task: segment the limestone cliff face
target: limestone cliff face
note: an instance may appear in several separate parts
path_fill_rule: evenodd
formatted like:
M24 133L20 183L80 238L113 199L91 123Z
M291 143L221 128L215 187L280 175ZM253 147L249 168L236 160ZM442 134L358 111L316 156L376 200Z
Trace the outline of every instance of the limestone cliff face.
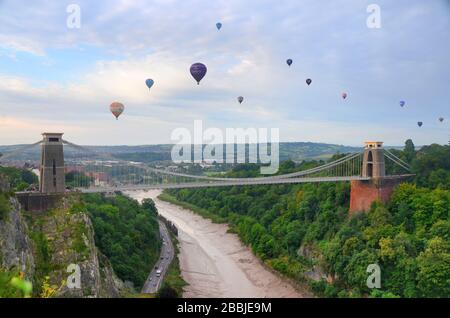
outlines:
M90 218L84 213L72 208L72 203L76 202L76 198L65 198L60 207L51 211L36 213L22 212L20 206L16 198L10 197L10 208L0 219L0 269L23 272L26 279L33 282L33 292L36 297L45 295L44 284L50 287L55 292L46 295L53 297L120 297L123 290L125 290L124 285L114 272L107 258L101 254L95 245L94 232ZM72 272L68 271L72 263L72 268L80 268L80 288L69 283L77 280L70 280ZM9 190L6 183L0 185L0 191L5 192Z
M123 285L115 275L107 259L100 253L95 245L93 226L90 219L85 213L73 211L67 208L62 207L36 217L33 221L33 230L39 233L40 237L36 238L37 246L35 253L42 267L49 269L45 276L49 277L50 284L59 287L55 297L120 297L120 292ZM69 283L76 282L74 267L79 269L80 288Z
M28 227L20 211L20 206L15 198L11 198L10 201L11 205L11 209L0 222L0 268L8 270L18 270L24 273L26 278L30 279L34 276L35 266L32 243L28 236Z

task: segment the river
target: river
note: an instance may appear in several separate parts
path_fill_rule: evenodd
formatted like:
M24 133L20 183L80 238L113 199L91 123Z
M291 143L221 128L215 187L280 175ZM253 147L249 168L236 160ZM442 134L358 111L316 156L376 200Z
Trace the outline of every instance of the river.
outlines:
M229 227L225 224L216 224L188 210L158 199L161 190L152 190L147 192L141 191L129 192L125 194L140 201L145 198L150 198L154 200L159 213L166 218L170 220L178 227L179 233L180 250L179 259L183 279L189 284L184 290L183 297L189 298L216 297L222 298L261 297L307 297L309 294L299 292L291 285L264 267L248 247L242 244L237 235L226 232Z

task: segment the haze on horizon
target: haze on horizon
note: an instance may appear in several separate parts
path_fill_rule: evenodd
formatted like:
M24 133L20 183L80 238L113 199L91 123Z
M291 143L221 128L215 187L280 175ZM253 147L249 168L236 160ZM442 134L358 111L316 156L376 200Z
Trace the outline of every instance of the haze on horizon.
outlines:
M281 141L307 141L360 146L366 140L382 140L388 145L401 145L410 137L418 145L433 143L448 144L450 128L450 89L450 3L445 0L361 1L357 0L207 1L155 0L75 1L81 7L81 29L67 29L67 5L73 2L47 1L2 0L0 4L0 145L36 142L43 131L62 131L71 142L86 145L141 145L174 143L170 139L172 130L179 127L193 128L193 120L202 119L205 127L279 128ZM381 7L381 29L368 29L366 7L373 2ZM189 74L189 65L199 61L207 65L209 72L198 87ZM109 111L109 104L115 100L125 104L126 110L117 122ZM144 84L147 78L155 79L150 93ZM242 94L246 100L240 105L235 99ZM345 90L350 95L344 102L340 96ZM295 61L290 68L285 64L288 57ZM219 21L224 25L219 32L214 25ZM399 105L400 99L408 102L403 109ZM310 78L314 81L308 88L305 78ZM423 121L423 128L417 128L417 121ZM438 123L438 117L445 117L444 123Z

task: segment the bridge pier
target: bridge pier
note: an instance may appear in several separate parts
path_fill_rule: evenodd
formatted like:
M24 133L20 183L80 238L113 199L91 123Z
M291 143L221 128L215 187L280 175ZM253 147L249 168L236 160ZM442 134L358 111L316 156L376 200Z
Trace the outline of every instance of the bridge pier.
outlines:
M400 184L405 178L403 177L386 177L382 178L375 178L370 180L364 181L355 180L351 182L350 206L349 211L350 215L360 212L367 212L370 208L373 202L378 201L385 203L389 201L396 186Z
M362 172L362 176L371 179L362 181L358 180L351 181L351 189L349 214L351 215L358 212L365 212L369 210L373 202L378 201L385 203L390 200L392 194L396 186L406 179L404 176L386 176L383 142L370 142L365 142L365 147L363 155Z

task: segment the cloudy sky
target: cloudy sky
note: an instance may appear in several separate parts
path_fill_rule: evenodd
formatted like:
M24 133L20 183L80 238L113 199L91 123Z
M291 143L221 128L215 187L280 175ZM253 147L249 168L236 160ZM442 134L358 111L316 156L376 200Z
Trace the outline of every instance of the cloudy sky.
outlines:
M279 128L281 141L309 141L359 145L365 140L381 140L391 145L400 145L409 137L417 144L448 143L450 123L450 0L285 0L158 0L50 1L0 0L0 144L30 143L39 139L39 134L44 131L63 131L67 140L80 144L144 144L169 143L172 130L178 127L192 128L194 119L202 119L205 127ZM367 6L375 2L381 9L381 29L367 28ZM79 5L81 12L81 28L67 28L67 6L73 3ZM200 61L208 66L208 72L199 87L189 74L190 64ZM117 122L109 112L109 103L120 100L127 109ZM144 83L147 78L155 79L155 84L150 93ZM246 100L240 106L236 99L241 94ZM344 90L350 95L344 102L340 96ZM291 68L286 65L286 58L295 60ZM220 21L224 25L219 32L214 25ZM305 83L306 77L314 80L309 88ZM399 105L400 99L408 102L403 109ZM423 128L417 128L417 121L423 121ZM444 123L439 123L438 117L445 117Z

